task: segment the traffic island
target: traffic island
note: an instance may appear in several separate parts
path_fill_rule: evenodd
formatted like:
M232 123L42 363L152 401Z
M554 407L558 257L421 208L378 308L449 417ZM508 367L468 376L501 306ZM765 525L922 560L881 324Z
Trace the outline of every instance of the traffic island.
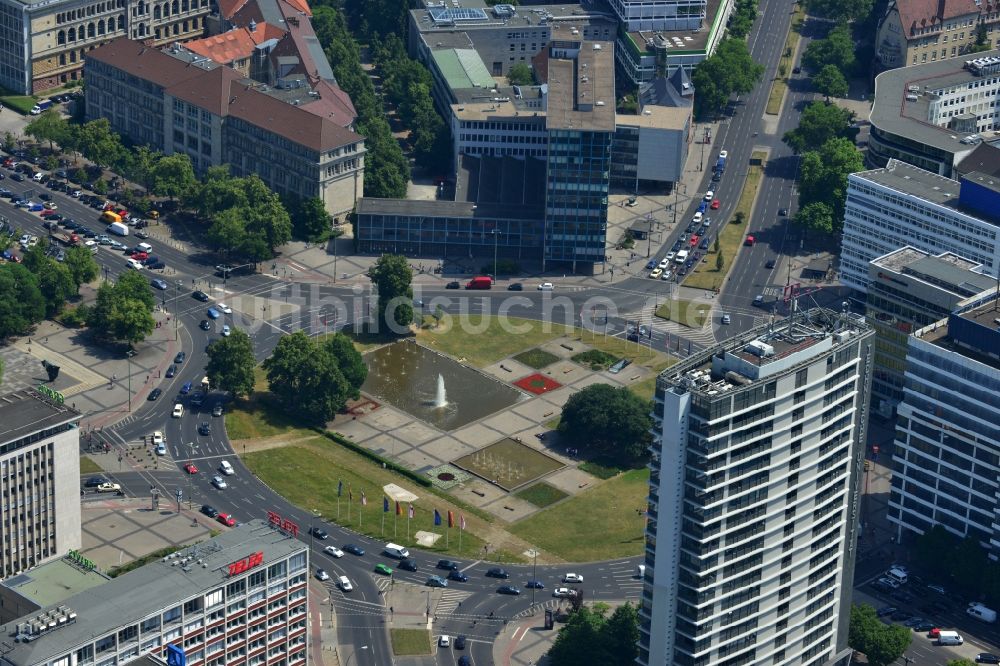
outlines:
M690 328L699 329L703 326L708 316L710 305L705 302L692 301L680 299L666 301L656 309L655 315L660 318L677 323Z
M430 636L430 632L424 629L404 629L390 628L390 635L391 644L394 655L401 656L427 655L432 653ZM394 620L397 613L393 613Z
M786 36L785 47L780 58L776 77L773 80L766 107L766 115L779 115L788 88L787 81L795 66L795 60L798 50L801 26L805 18L805 12L801 5L796 5L791 21L790 28Z

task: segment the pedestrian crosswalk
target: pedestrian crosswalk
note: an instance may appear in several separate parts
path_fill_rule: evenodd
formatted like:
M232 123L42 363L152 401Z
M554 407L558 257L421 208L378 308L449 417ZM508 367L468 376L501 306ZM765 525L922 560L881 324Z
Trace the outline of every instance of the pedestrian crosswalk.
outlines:
M552 598L534 605L514 615L512 619L516 620L526 617L532 616L547 609L569 608L569 600L562 598Z
M456 612L464 600L471 595L471 592L454 589L445 589L442 594L436 606L435 614L439 616L446 615L450 615Z

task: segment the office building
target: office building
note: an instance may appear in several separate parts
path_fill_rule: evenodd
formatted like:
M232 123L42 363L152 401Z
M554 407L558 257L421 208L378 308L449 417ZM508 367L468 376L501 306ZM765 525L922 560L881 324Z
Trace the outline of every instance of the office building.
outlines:
M640 611L640 664L702 666L725 664L808 666L848 663L853 652L847 644L870 377L873 363L873 331L860 316L816 308L747 332L674 365L658 377L655 396L644 588Z
M869 322L876 331L875 356L871 403L872 412L890 418L904 395L902 391L909 337L913 332L945 317L963 300L993 288L996 279L982 273L982 266L950 253L934 255L909 247L905 247L870 261L866 302L866 313Z
M1000 216L1000 179L972 172L955 181L892 159L886 167L849 175L842 237L840 275L842 283L863 293L868 290L870 261L908 245L931 254L950 253L982 265L984 273L995 276L1000 268Z
M893 457L893 472L887 519L898 527L898 537L904 540L913 533L921 534L937 524L959 537L975 537L995 561L1000 555L1000 400L1000 305L994 290L989 297L971 298L947 318L919 330L910 338L903 402L898 406Z
M876 37L876 71L954 58L975 57L969 50L978 44L980 28L985 32L983 45L987 48L997 44L997 31L1000 24L1000 13L994 5L973 0L946 0L931 2L924 0L890 0L878 27Z
M0 528L0 578L6 578L63 555L81 546L81 520L78 491L80 478L78 412L63 404L61 394L46 390L24 390L0 396L0 489L3 499Z
M262 520L253 520L205 542L190 547L1 626L4 648L0 652L0 666L49 666L79 664L103 666L128 663L148 655L177 663L171 659L182 655L186 663L219 666L235 664L259 666L307 664L307 588L310 572L307 546L288 532Z
M207 18L215 5L207 0L146 1L142 0L49 0L0 0L0 79L0 86L20 94L36 94L82 78L85 58L89 51L116 38L126 37L159 46L201 37L205 34Z
M212 165L229 164L233 176L257 175L278 194L320 198L337 223L353 210L363 191L365 139L343 124L343 118L316 114L286 98L288 91L243 78L237 71L179 49L159 50L122 38L91 52L87 58L86 119L108 118L112 129L138 144L146 144L167 154L186 153L199 174ZM324 97L321 91L304 88L297 93L304 99Z
M870 118L871 122L867 163L870 167L885 167L890 159L896 159L946 177L955 177L955 167L982 142L994 140L1000 114L996 107L1000 88L1000 49L968 56L889 70L878 75L875 80L875 91Z

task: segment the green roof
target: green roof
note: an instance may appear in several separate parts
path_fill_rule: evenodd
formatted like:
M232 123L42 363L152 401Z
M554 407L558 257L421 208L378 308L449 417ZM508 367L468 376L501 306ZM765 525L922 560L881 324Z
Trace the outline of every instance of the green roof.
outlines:
M478 53L473 49L444 49L432 51L432 56L437 67L446 81L451 90L463 89L476 87L483 88L491 88L496 84Z

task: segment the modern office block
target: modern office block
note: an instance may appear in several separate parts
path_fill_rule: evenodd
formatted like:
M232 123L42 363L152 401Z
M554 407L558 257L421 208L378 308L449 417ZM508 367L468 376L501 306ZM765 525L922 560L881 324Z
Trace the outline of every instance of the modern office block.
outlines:
M863 317L816 308L747 332L671 367L658 378L654 401L654 419L646 550L645 586L640 609L640 663L649 666L703 666L747 664L814 665L847 663L852 652L847 643L869 383L873 362L873 332Z
M919 330L910 338L903 401L898 407L888 519L898 527L898 535L903 540L911 533L920 534L938 524L957 536L976 538L994 560L1000 558L1000 402L1000 301L994 290L990 295L971 298L947 318Z

